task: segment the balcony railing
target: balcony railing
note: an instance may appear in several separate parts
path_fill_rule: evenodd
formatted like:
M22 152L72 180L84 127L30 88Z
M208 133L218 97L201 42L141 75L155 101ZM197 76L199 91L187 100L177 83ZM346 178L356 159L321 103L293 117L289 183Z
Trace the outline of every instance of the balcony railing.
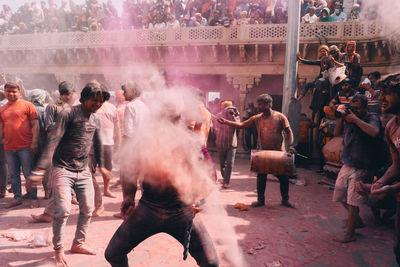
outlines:
M85 32L74 32L16 35L10 35L0 36L0 50L25 50L48 49L94 48L130 47L141 46L179 46L212 45L253 44L272 44L283 43L286 41L287 29L287 24L268 24L264 25L246 25L226 27L194 27L170 29L133 30L111 31ZM332 43L350 40L363 41L382 39L381 38L386 35L383 25L375 21L359 22L320 23L310 24L301 24L300 29L300 43L318 43L317 35L326 37Z

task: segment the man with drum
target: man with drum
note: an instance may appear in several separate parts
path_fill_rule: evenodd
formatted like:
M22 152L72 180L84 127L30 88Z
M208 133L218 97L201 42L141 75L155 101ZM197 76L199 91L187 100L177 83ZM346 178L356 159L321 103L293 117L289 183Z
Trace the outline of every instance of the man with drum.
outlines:
M281 113L272 109L272 97L268 94L263 94L257 97L257 108L260 113L251 117L247 120L243 122L237 122L229 121L223 118L218 119L219 123L228 125L235 128L248 128L253 126L253 123L256 127L258 132L258 148L264 150L284 151L284 149L289 152L295 151L292 145L293 141L293 134L287 118ZM252 203L252 207L260 207L265 205L265 193L267 177L267 174L263 173L257 173L257 191L258 197L257 201ZM282 199L281 205L287 207L294 207L289 201L289 177L286 175L275 175L279 180Z

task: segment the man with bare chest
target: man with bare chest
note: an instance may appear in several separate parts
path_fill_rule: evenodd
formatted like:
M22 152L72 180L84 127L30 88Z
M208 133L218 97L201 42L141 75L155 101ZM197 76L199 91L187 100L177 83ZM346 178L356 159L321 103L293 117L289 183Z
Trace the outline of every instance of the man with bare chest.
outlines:
M266 94L263 94L257 97L257 108L260 113L251 117L247 120L243 122L234 122L221 118L217 119L219 123L225 124L235 128L248 128L255 124L259 135L259 141L258 148L264 150L286 151L290 151L294 148L292 147L293 139L293 134L287 118L280 112L272 110L272 99L270 95ZM265 193L267 177L267 174L258 173L257 178L257 191L258 197L257 201L252 203L253 207L265 206ZM293 207L289 200L289 185L288 176L284 175L276 175L280 182L280 190L282 198L281 205L288 207Z

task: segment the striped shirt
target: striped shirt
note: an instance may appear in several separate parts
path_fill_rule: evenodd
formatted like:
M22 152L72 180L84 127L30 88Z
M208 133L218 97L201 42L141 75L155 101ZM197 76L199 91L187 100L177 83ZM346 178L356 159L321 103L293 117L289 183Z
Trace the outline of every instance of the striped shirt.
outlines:
M227 125L218 123L219 122L214 122L213 125L214 130L216 137L216 144L217 148L222 149L228 149L233 147L236 148L237 146L237 140L236 129ZM236 107L232 106L228 107L223 111L218 114L217 113L217 117L221 117L230 120L238 122L240 121L239 116L239 112L238 112ZM233 113L235 114L230 114Z

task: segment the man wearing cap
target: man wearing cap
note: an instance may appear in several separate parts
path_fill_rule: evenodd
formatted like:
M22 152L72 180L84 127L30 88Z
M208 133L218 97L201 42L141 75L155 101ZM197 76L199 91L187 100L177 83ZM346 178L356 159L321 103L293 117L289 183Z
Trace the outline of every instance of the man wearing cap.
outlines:
M231 174L234 164L236 152L237 144L237 138L236 129L224 124L213 123L213 129L215 133L216 137L216 145L218 153L219 159L220 164L221 174L223 178L223 183L222 187L225 189L229 188ZM218 117L224 118L231 121L239 122L239 112L237 108L233 106L231 101L224 101L221 105L221 112L217 114L217 118Z
M350 105L348 104L352 101L351 100L355 95L359 94L359 92L351 87L352 83L352 82L349 78L345 78L341 83L341 89L334 98L330 101L329 105L332 109L336 109L336 105L342 105L340 104L346 105Z

